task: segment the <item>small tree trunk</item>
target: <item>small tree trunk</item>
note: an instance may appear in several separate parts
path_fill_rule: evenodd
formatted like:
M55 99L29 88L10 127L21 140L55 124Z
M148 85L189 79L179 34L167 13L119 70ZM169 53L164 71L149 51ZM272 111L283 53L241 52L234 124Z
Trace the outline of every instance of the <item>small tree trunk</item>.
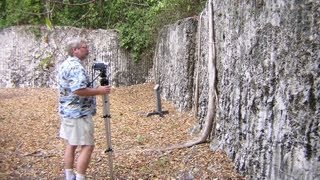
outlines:
M216 61L216 55L214 43L214 28L212 4L212 0L209 0L208 6L209 22L209 39L208 46L209 44L208 61L208 74L209 92L208 110L204 125L204 128L200 137L192 141L187 142L183 144L177 145L172 146L167 148L161 149L159 150L167 150L191 147L192 146L202 143L206 142L212 131L215 118L217 100L216 85L216 69L215 65Z
M197 65L195 81L194 97L194 106L193 104L194 110L194 114L196 118L198 114L199 95L199 78L200 64L201 48L201 36L202 20L201 22L202 17L202 13L201 12L199 19L198 42L198 46L197 59L198 57Z

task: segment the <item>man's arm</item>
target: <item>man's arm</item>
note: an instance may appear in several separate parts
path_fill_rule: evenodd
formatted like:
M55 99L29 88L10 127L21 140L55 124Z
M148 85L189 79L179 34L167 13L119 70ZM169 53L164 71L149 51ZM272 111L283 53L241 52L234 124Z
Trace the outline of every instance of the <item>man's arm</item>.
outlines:
M91 96L102 95L109 94L111 90L111 87L109 86L100 86L96 88L87 88L79 89L73 92L76 94L80 96Z

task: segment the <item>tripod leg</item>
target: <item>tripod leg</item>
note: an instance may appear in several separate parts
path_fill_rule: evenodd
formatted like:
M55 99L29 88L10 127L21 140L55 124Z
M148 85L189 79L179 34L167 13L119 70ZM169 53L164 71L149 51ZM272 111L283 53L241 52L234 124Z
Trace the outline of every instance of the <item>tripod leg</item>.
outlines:
M110 173L110 178L113 179L113 151L111 143L111 128L110 117L111 119L110 112L110 106L109 97L108 95L104 95L103 98L103 111L106 134L107 144L107 149L106 151L108 154L109 167Z

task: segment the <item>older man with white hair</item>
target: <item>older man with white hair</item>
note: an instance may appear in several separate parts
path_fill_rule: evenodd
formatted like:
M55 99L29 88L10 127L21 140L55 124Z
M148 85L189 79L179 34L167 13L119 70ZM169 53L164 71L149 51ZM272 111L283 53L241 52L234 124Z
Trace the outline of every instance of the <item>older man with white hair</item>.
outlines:
M59 97L59 113L61 118L60 137L66 140L66 147L64 157L64 164L66 179L75 179L80 180L85 179L86 171L89 165L94 146L94 128L92 116L96 114L96 101L95 96L109 94L111 90L110 86L101 86L94 88L89 87L90 81L89 77L81 62L86 59L89 53L88 45L83 39L75 38L67 43L67 51L69 56L59 67L58 77L57 79L60 96ZM73 169L75 158L75 151L78 146L82 148L77 160L76 173L74 173Z

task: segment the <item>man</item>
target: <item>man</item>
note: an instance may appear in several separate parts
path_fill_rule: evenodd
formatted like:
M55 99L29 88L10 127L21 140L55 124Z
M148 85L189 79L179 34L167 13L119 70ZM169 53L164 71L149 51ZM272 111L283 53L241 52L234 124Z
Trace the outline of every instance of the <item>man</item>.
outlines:
M61 118L60 137L66 140L66 147L64 157L64 164L66 179L75 179L80 180L85 179L85 175L89 164L94 147L94 139L93 135L94 131L94 127L92 117L96 112L95 95L104 95L110 93L111 88L108 86L100 86L96 88L89 88L90 79L85 69L81 63L85 60L89 53L88 47L85 41L78 38L76 38L67 43L67 50L69 57L60 65L58 75L58 85L60 95L59 100L59 113ZM76 175L73 171L73 167L75 159L75 151L78 146L82 148L77 160Z

